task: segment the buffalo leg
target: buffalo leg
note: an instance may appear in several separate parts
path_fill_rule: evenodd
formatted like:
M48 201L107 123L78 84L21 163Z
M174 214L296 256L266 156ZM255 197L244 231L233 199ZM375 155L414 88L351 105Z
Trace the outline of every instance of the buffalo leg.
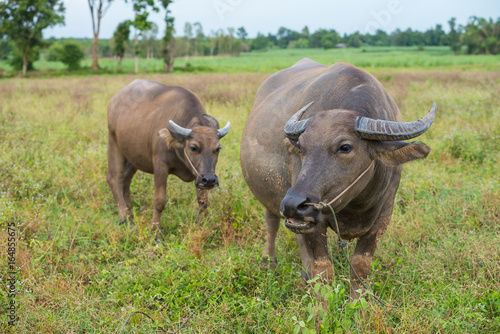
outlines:
M371 229L377 232L371 233L369 232L358 239L356 246L351 262L353 269L356 271L357 275L351 270L351 288L350 295L351 299L356 299L360 297L359 289L360 290L364 291L364 287L358 279L357 276L363 280L367 278L371 270L371 265L373 257L379 242L387 227L390 217L380 220L380 228Z
M276 269L277 259L275 243L276 243L276 236L279 229L280 221L280 217L273 214L266 209L265 211L266 231L266 244L263 252L262 261L262 267L267 269L267 265L270 261L270 267L273 271Z
M137 171L137 169L132 166L127 160L125 163L125 165L123 183L123 195L125 203L129 211L132 213L132 212L133 206L132 208L131 193L130 188L131 182L134 176Z
M161 214L165 207L167 200L166 193L167 179L168 175L166 166L157 164L155 164L154 171L154 185L155 189L154 198L154 212L152 220L152 226L154 230L159 231Z
M326 232L326 224L325 227L318 227L314 232L306 234L296 234L296 238L298 243L303 267L307 271L303 272L303 278L307 280L320 275L327 280L332 279L334 274L333 270L333 266L330 260L328 250Z
M201 217L205 215L204 214L207 209L209 204L208 199L209 189L203 189L197 188L196 191L197 201L199 205L199 210L197 220L198 225L200 222Z
M110 134L108 137L108 146L107 150L108 158L108 169L106 178L114 197L115 202L118 208L120 223L126 222L131 215L131 211L128 209L123 196L124 172L125 159L114 140Z

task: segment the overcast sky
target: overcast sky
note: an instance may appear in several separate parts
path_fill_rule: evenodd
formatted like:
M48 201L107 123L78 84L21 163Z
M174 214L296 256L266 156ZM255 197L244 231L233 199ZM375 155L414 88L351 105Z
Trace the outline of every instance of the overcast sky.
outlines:
M500 16L500 0L176 0L169 6L175 19L176 36L184 35L185 22L201 22L205 36L216 30L221 29L245 27L249 37L254 38L258 32L266 35L270 33L275 34L281 26L300 32L307 25L311 33L320 28L334 29L341 34L359 31L363 33L372 33L378 28L390 33L398 28L402 30L410 29L424 31L438 24L442 24L445 31L449 31L447 21L452 17L457 17L457 24L465 24L470 16L475 16L495 19ZM64 25L44 30L44 37L69 38L92 38L92 24L87 0L63 0L66 9ZM118 23L134 17L130 0L128 4L123 0L114 0L102 21L100 38L111 38ZM160 31L157 38L161 37L165 28L164 19L165 12L161 9L160 13L151 15L152 20L158 25Z

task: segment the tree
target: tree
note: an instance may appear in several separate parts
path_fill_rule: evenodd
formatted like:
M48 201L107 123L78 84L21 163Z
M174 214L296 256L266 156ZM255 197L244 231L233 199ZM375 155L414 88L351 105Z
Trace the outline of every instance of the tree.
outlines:
M280 27L277 34L278 43L277 45L281 48L287 48L291 42L300 39L301 35L301 34L295 31L288 29L284 27Z
M251 48L257 50L264 50L268 48L269 42L268 38L259 32L257 35L257 37L253 40L251 44Z
M174 54L175 46L175 38L173 37L174 29L174 18L170 15L171 11L167 8L174 0L161 0L163 7L166 11L165 18L166 25L165 34L162 40L162 55L164 60L166 72L172 72L175 59L175 52Z
M64 44L60 61L67 65L69 70L75 70L80 68L80 60L84 58L84 54L79 45L75 42L68 42Z
M184 49L185 47L184 53L186 57L186 62L187 62L191 53L191 40L193 36L192 27L192 25L188 22L186 22L184 28L184 39L183 37L184 43Z
M62 43L58 42L54 42L49 48L49 52L47 58L47 60L52 61L60 61L62 57L64 46Z
M155 5L154 0L132 0L135 14L135 17L131 24L135 29L134 45L135 63L135 73L138 73L138 57L140 52L139 48L138 37L143 35L145 31L151 30L152 26L152 22L148 20L149 16L148 7L151 7L153 11L158 12L159 10ZM163 2L167 0L162 0Z
M118 24L118 25L114 33L114 44L115 42L114 54L119 57L118 68L121 69L121 65L123 57L125 53L125 46L129 39L130 31L130 21L126 20Z
M241 27L239 27L237 31L237 35L241 40L242 41L244 42L246 38L248 35L248 34L243 26Z
M16 50L22 59L22 72L24 76L28 69L30 58L34 58L37 47L43 45L42 31L48 27L60 24L64 24L64 13L65 9L61 0L5 0L0 3L0 33L9 37L13 42Z
M448 22L448 23L450 27L450 31L448 35L447 36L446 40L448 44L454 53L455 54L457 54L461 47L460 34L460 32L456 30L456 18L452 17Z
M463 36L463 40L467 48L467 53L472 54L500 54L500 19L499 17L495 23L491 17L489 20L483 19L485 18L471 17L468 23L465 27Z
M203 55L202 42L204 37L203 30L202 26L200 22L195 22L193 25L194 28L195 26L195 36L194 55L196 56L198 55L198 51L200 51L199 54L202 55Z
M98 48L99 36L101 21L104 16L109 8L113 0L88 0L88 3L91 15L92 21L93 38L92 47L92 70L98 70L99 67L98 62Z

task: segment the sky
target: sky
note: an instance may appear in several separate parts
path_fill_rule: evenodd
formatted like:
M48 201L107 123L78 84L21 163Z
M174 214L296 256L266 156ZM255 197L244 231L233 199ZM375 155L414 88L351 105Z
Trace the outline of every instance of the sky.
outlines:
M358 31L362 33L373 33L379 28L389 33L397 29L405 30L409 28L423 32L439 23L448 32L448 20L455 16L458 24L466 24L470 16L497 19L500 15L500 0L305 0L175 0L169 7L175 19L176 36L183 36L185 24L200 22L206 36L219 29L244 27L250 39L256 37L259 32L265 35L269 33L276 34L281 26L300 32L306 25L311 33L321 28L334 29L342 35ZM92 38L92 23L87 0L63 0L66 8L65 17L65 25L44 29L44 38ZM111 38L118 23L128 19L133 19L134 15L130 1L114 0L102 21L99 37L104 39ZM158 14L154 13L149 16L158 26L159 30L158 38L162 37L165 26L164 19L165 13L162 8Z

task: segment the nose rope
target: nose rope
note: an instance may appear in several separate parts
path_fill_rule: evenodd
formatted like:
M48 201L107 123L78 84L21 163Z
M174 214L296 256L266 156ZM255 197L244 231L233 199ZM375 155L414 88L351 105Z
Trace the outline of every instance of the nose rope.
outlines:
M186 159L189 163L189 164L191 167L192 171L194 171L196 175L202 179L204 178L201 175L194 166L189 158L189 156L188 156L186 151L184 148L184 154L186 158Z

